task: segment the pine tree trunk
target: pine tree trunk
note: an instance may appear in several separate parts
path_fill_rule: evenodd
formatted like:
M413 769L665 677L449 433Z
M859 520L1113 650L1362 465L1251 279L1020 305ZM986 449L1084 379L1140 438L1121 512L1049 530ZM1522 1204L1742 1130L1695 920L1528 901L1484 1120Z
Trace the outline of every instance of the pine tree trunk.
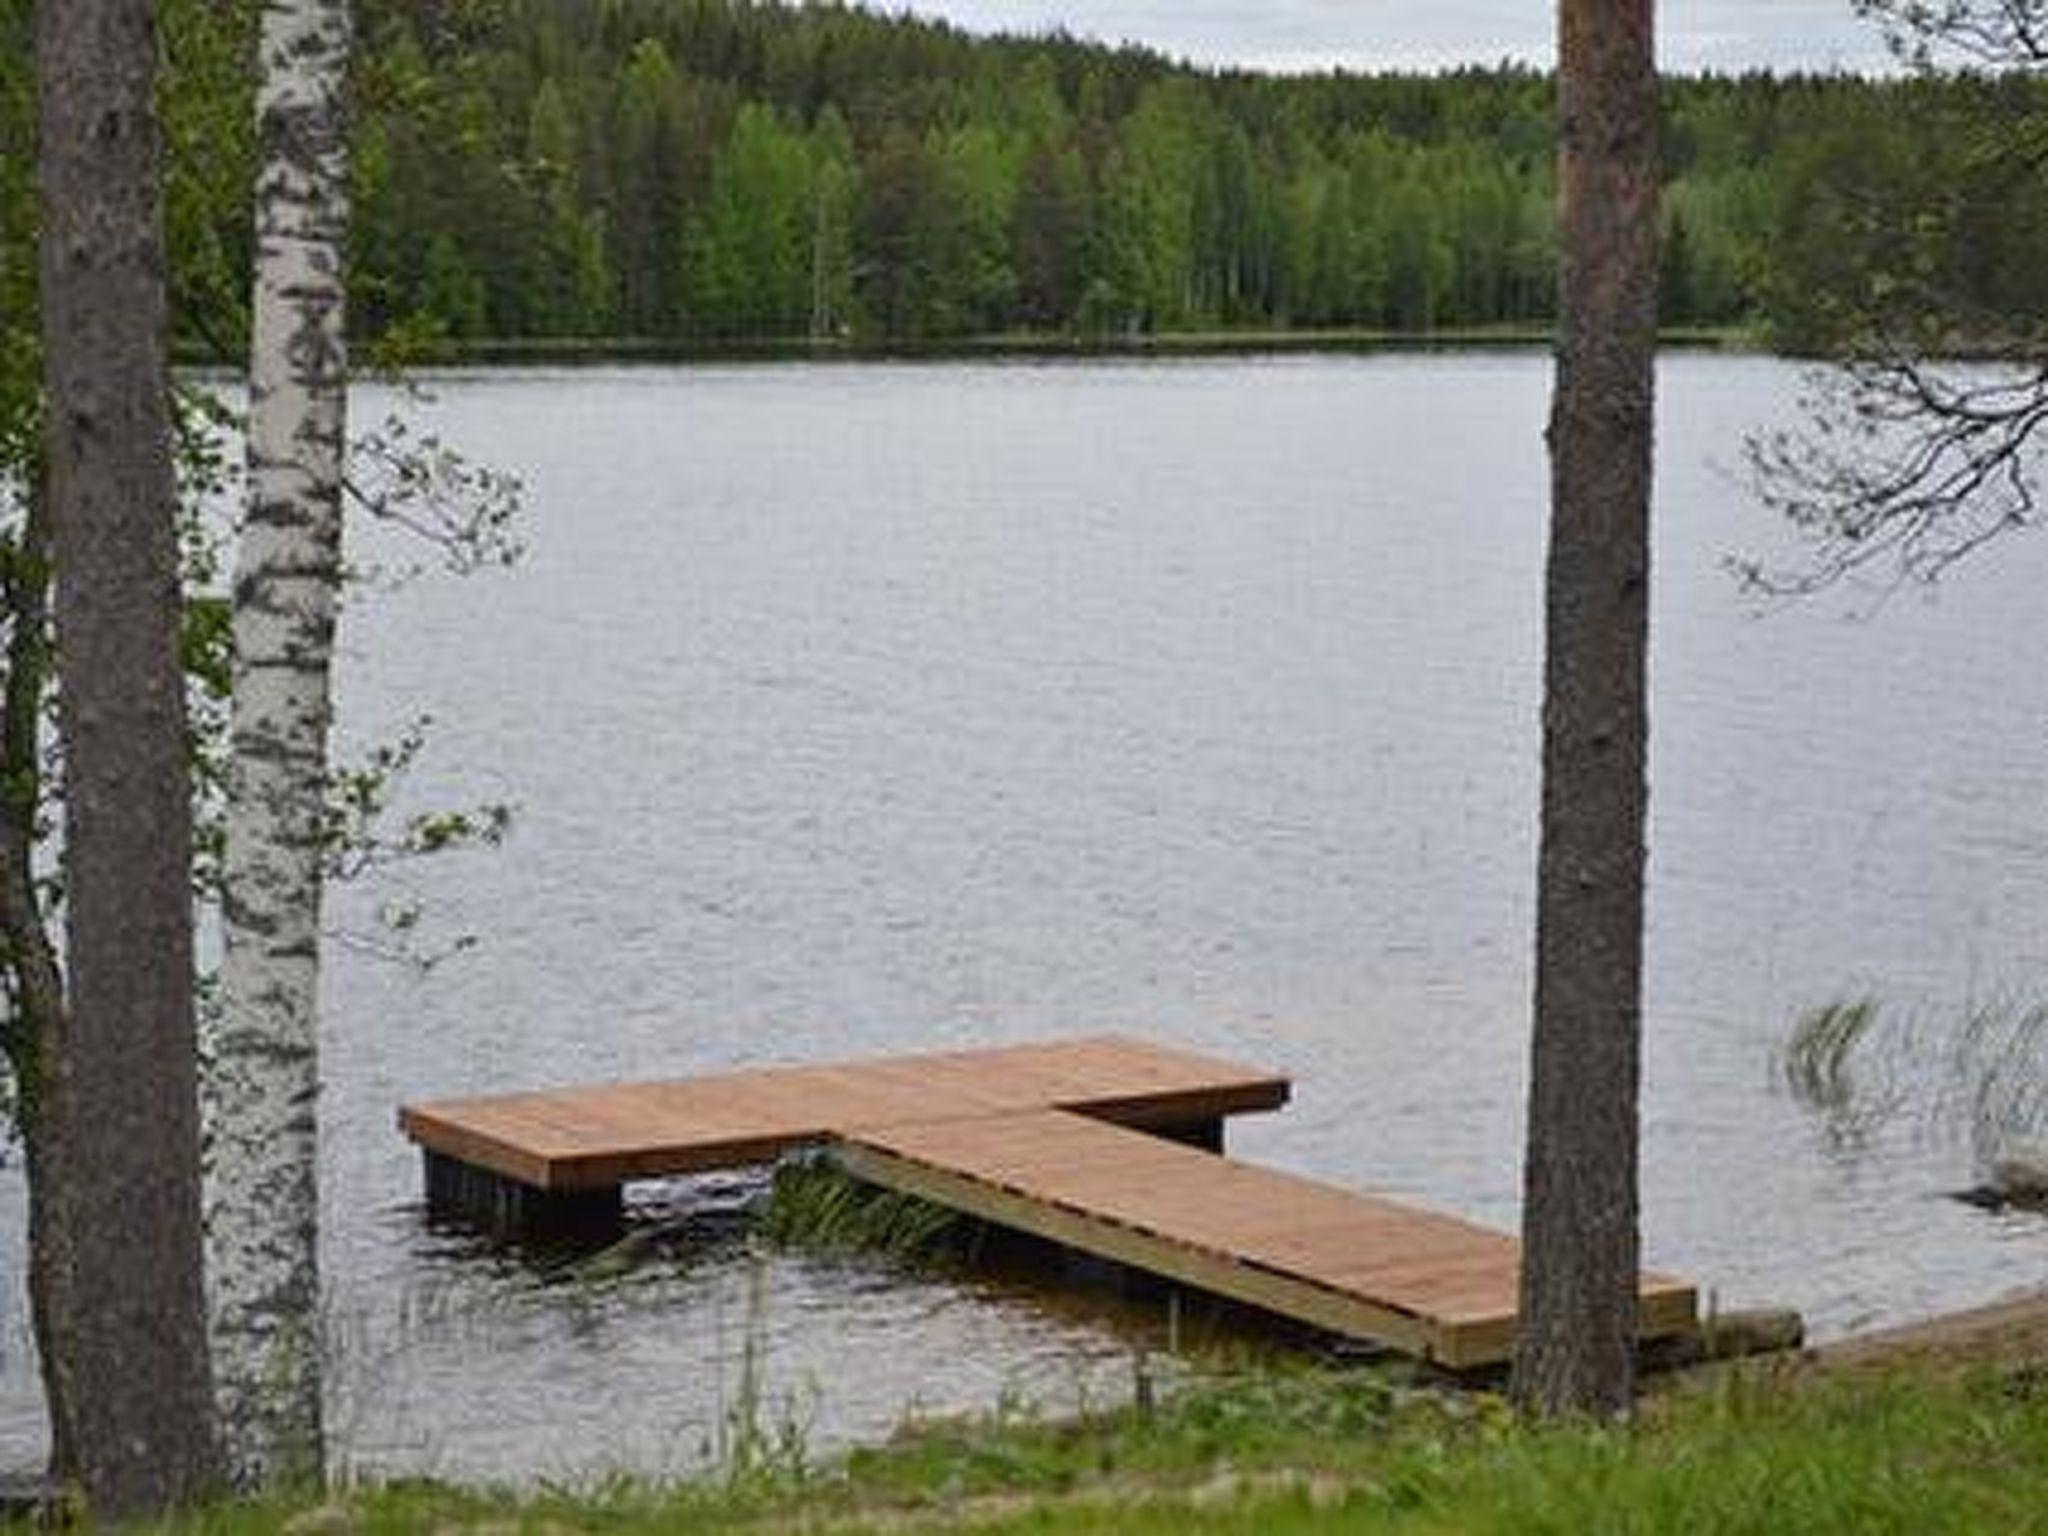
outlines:
M206 1493L214 1468L201 1254L190 877L190 814L167 375L160 143L155 111L156 31L150 0L66 0L36 7L45 431L65 777L69 1008L37 1077L37 1241L48 1264L39 1303L63 1420L57 1431L95 1516L103 1520L164 1511Z
M1548 572L1543 784L1533 1045L1525 1169L1521 1318L1512 1388L1519 1404L1538 1411L1615 1415L1632 1404L1639 1262L1637 1164L1647 727L1646 672L1656 310L1656 88L1652 0L1563 0L1560 10L1561 236L1560 340L1551 424L1552 524Z
M343 260L347 215L346 78L351 25L347 0L272 0L263 7L259 70L259 155L249 421L249 493L234 588L235 661L224 907L223 1020L209 1093L213 1155L210 1200L214 1321L224 1437L232 1473L244 1485L320 1478L323 1460L317 1149L317 995L332 648L340 573L346 373Z

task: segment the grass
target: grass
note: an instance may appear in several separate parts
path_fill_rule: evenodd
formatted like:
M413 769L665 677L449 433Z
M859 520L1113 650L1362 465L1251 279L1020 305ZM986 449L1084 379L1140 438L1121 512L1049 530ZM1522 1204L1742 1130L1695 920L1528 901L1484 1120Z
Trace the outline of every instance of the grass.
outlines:
M1837 1533L2048 1533L2048 1399L2027 1376L1858 1374L1829 1379L1733 1373L1651 1404L1632 1428L1517 1425L1493 1398L1435 1394L1382 1372L1296 1369L1204 1378L1155 1407L1054 1424L1012 1407L980 1420L907 1426L893 1442L830 1467L661 1487L622 1481L518 1496L416 1483L364 1489L315 1512L284 1501L223 1506L171 1529L231 1536L276 1531L507 1536L753 1530L780 1532L941 1531L1126 1533L1189 1536L1229 1532L1617 1536Z
M1782 1069L1786 1085L1799 1101L1820 1113L1836 1113L1852 1105L1857 1095L1849 1064L1859 1042L1868 1035L1879 1010L1875 999L1864 998L1852 1001L1833 1002L1810 1009L1796 1020L1783 1054Z
M963 1215L915 1197L883 1190L849 1177L825 1153L786 1158L777 1166L768 1199L759 1211L756 1231L770 1244L827 1252L858 1252L917 1262L936 1262L963 1256L972 1243L974 1223Z
M1964 1017L1952 1046L1945 1116L1966 1127L1974 1154L1981 1166L2018 1152L2037 1153L2044 1134L2048 1134L2048 1005L2002 1000L1973 1007Z
M1833 1145L1855 1146L1897 1111L1899 1100L1888 1054L1871 1046L1882 1016L1877 999L1831 1002L1808 1010L1797 1018L1780 1057L1782 1080L1794 1099L1815 1115Z
M1883 1125L1913 1116L1931 1138L1963 1141L1981 1170L2016 1152L2037 1155L2048 1136L2048 1003L2011 996L1972 1003L1952 1018L1865 998L1831 1003L1808 1010L1796 1020L1779 1059L1783 1081L1796 1100L1813 1112L1832 1140L1852 1146Z

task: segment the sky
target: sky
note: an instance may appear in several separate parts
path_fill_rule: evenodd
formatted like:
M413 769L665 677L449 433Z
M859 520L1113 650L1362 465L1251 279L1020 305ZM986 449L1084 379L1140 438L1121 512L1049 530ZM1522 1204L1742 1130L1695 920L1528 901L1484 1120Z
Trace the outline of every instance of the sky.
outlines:
M1553 0L909 0L906 8L978 31L1041 31L1063 25L1069 32L1110 42L1137 41L1173 56L1208 64L1295 71L1343 67L1355 70L1418 69L1513 59L1547 65L1552 62ZM1852 15L1851 0L1663 0L1659 7L1659 60L1666 70L1880 68L1888 58L1873 27Z

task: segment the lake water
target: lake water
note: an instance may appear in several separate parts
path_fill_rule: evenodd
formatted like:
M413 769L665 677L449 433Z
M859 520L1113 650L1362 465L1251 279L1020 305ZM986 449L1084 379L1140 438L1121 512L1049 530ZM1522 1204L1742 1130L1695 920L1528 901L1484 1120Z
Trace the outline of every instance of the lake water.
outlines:
M343 731L360 742L421 711L437 719L420 800L506 799L520 814L504 850L447 857L338 899L336 928L361 939L377 901L416 894L438 933L477 935L475 950L423 974L348 946L334 951L326 1048L326 1261L340 1365L332 1421L345 1467L485 1477L689 1470L715 1451L751 1333L765 1348L767 1402L821 1450L885 1432L908 1412L1110 1400L1129 1385L1132 1337L1102 1312L996 1285L914 1279L881 1262L754 1258L735 1240L610 1283L569 1283L424 1226L415 1158L392 1124L405 1098L1119 1029L1290 1069L1295 1105L1233 1132L1237 1151L1503 1225L1516 1220L1534 863L1547 359L1470 354L1170 362L760 366L503 373L436 380L431 423L476 456L526 475L530 556L516 571L364 597L346 620ZM1767 612L1741 594L1721 563L1778 539L1733 474L1743 432L1789 413L1799 375L1774 361L1678 355L1664 364L1657 562L1645 1169L1646 1255L1733 1305L1794 1304L1830 1336L1994 1297L2043 1274L2048 1225L1986 1216L1943 1197L1971 1173L1966 1149L1901 1126L1846 1154L1773 1084L1775 1051L1802 1007L1871 991L1941 1018L1987 997L2035 994L2048 967L2048 678L2034 650L2048 541L2015 539L1954 574L1934 596L1846 593ZM20 1193L4 1191L9 1313L0 1337L0 1456L27 1460L41 1439L19 1295ZM362 390L359 422L391 403Z

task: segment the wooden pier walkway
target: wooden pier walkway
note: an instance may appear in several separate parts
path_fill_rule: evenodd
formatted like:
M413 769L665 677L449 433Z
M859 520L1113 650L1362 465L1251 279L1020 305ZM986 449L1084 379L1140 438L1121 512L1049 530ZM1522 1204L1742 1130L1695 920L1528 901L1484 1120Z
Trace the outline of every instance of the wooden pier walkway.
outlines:
M1499 1362L1512 1350L1520 1249L1512 1238L1454 1219L1221 1156L1224 1118L1285 1104L1288 1079L1185 1051L1112 1036L1069 1041L899 1057L826 1066L767 1068L661 1083L619 1084L421 1104L401 1110L400 1125L425 1153L429 1207L504 1229L600 1230L617 1225L623 1182L769 1161L798 1147L824 1145L854 1176L1343 1335L1372 1341L1459 1369ZM1646 1274L1640 1297L1644 1338L1690 1331L1695 1325L1696 1291L1684 1281Z
M1023 1045L904 1055L824 1065L757 1068L673 1081L614 1084L418 1104L400 1109L400 1127L426 1151L543 1191L603 1191L625 1182L763 1163L853 1129L928 1119L959 1119L1053 1106L1144 1129L1198 1135L1231 1114L1279 1108L1289 1098L1289 1079L1187 1051L1111 1035Z
M1513 1238L1459 1220L1231 1159L1071 1113L1043 1110L985 1119L917 1123L849 1135L834 1145L833 1156L856 1177L1339 1334L1373 1341L1457 1370L1497 1363L1510 1355L1518 1301L1519 1245ZM1646 1274L1639 1295L1644 1338L1687 1332L1695 1325L1695 1288L1677 1280Z

